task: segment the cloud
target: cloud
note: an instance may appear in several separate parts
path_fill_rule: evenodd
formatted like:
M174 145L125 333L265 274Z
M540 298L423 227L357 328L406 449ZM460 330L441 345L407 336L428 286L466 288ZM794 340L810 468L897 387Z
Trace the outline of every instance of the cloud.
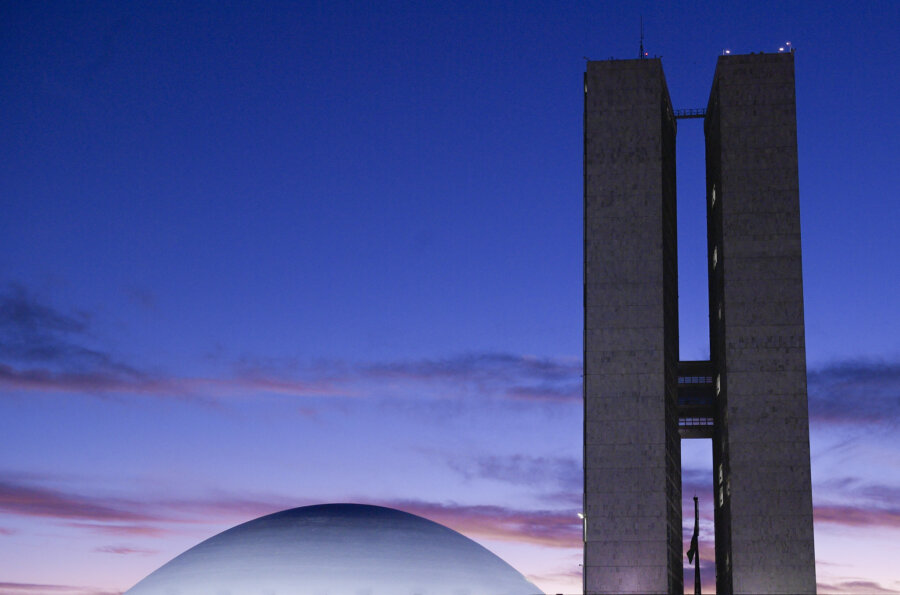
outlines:
M580 378L581 370L581 361L565 361L527 356L521 356L503 353L480 353L435 360L427 359L412 361L374 364L367 368L368 375L421 380L432 380L437 379L492 384L496 382L513 378L531 378L550 382L555 381L569 382L574 378Z
M392 500L380 504L419 515L445 525L468 536L494 540L519 542L558 548L582 548L581 522L577 516L575 510L522 510L490 505L460 505L452 503L447 504L409 500Z
M5 482L0 485L0 511L16 516L54 518L66 526L102 534L156 537L172 532L172 525L233 524L288 508L315 503L276 496L266 496L255 498L224 496L190 499L150 499L139 501L116 498L91 498L81 495L27 485ZM580 523L574 510L522 510L490 505L463 505L409 500L372 501L371 503L397 508L432 519L473 537L538 544L551 547L581 547ZM127 553L123 551L103 550L112 553Z
M89 325L90 317L86 314L71 315L60 312L17 285L8 285L0 294L0 387L28 391L87 393L95 395L125 394L210 398L245 394L251 392L311 396L346 394L344 390L338 391L318 378L302 379L259 375L251 371L242 371L230 378L195 378L173 377L141 370L92 345Z
M89 341L88 328L90 317L83 313L72 315L64 314L45 304L18 285L8 285L0 294L0 356L3 360L27 364L42 364L72 370L89 368L125 374L137 374L136 370L116 360L106 353L85 345Z
M123 522L146 521L154 518L138 511L140 507L136 503L119 500L100 500L69 494L56 490L13 483L8 481L0 481L0 511L18 516L45 517L64 519L82 520L86 519L107 522Z
M485 456L472 459L452 459L449 466L468 479L476 478L494 480L519 485L551 487L556 486L561 489L581 492L583 478L581 462L571 457L534 457L522 455L510 456Z
M900 528L900 509L896 508L886 509L882 508L841 505L814 505L814 519L816 523L823 523L836 524L853 527L879 527L896 529Z
M817 582L817 592L825 594L831 594L850 595L859 594L861 595L883 593L892 594L900 593L900 591L884 587L876 582L864 580L850 580L848 581L839 581L831 583Z
M143 369L97 346L91 331L91 316L85 313L71 314L58 310L17 285L7 285L0 293L0 388L29 392L70 393L104 396L132 395L203 400L261 395L280 395L298 397L373 397L398 400L421 399L459 400L469 397L552 403L579 403L581 396L581 362L574 359L540 357L503 353L474 353L434 359L352 363L343 361L317 362L306 366L294 361L275 361L270 358L246 356L230 364L231 373L218 377L181 377Z
M443 394L491 396L517 400L557 402L581 402L581 362L571 359L527 356L507 353L473 353L438 359L424 359L420 360L376 363L360 367L358 376L368 382L388 381L394 387L399 386L417 390L427 387L440 390Z
M835 424L896 424L900 417L900 362L845 361L831 364L809 372L808 381L810 416L812 422Z
M159 537L170 534L174 531L163 527L151 524L110 524L98 522L66 522L64 526L100 534L107 535L139 537ZM159 520L164 523L164 518Z
M121 595L121 591L107 591L89 587L28 583L0 582L0 592L4 595Z
M95 548L94 551L100 553L108 553L120 555L129 555L133 554L148 555L159 553L159 550L155 550L131 547L127 546L106 546Z
M505 392L506 396L513 399L522 400L557 402L581 402L582 398L582 387L580 382L576 383L571 382L560 386L549 386L545 385L531 386L516 386L512 387Z
M869 483L854 477L842 477L816 483L813 490L816 497L814 504L814 516L817 523L837 524L852 527L881 527L895 529L900 528L900 487L893 485Z
M67 526L112 535L158 536L172 532L169 524L189 524L226 522L249 519L301 504L294 499L271 497L257 499L215 495L207 498L187 499L161 498L141 500L84 495L45 487L33 483L0 481L0 512L19 517L36 517L57 519Z

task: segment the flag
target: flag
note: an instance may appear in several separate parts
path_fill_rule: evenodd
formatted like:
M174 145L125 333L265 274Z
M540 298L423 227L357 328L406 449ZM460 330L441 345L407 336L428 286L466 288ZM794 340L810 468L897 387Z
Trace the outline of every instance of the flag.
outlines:
M695 556L699 558L698 536L699 530L699 520L698 499L695 495L694 499L695 509L695 523L690 548L687 553L689 563L693 563L693 561Z

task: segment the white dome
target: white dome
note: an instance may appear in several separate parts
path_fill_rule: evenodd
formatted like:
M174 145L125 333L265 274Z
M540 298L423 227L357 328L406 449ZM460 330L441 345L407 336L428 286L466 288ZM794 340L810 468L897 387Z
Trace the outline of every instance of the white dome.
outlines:
M389 508L355 504L329 504L297 508L261 517L225 531L188 550L161 567L129 590L126 595L533 595L543 593L501 559L480 545L449 528L417 516Z

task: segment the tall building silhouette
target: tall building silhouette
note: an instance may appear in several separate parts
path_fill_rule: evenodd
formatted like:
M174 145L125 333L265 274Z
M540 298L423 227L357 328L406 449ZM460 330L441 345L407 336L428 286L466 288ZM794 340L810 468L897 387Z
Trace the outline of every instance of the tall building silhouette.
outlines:
M815 582L802 287L793 53L720 56L706 110L673 111L659 59L588 61L585 77L584 152L584 516L584 584L586 593L683 593L680 440L712 437L717 589L719 593L815 593ZM710 335L710 361L679 360L675 142L678 118L682 117L703 117L706 141Z

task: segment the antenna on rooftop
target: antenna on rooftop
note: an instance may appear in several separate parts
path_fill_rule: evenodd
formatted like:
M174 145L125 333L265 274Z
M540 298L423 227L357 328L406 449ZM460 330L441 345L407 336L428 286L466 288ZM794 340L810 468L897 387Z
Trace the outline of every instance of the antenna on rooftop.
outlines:
M643 43L644 35L643 26L642 15L640 15L640 48L639 59L645 59L645 53Z

